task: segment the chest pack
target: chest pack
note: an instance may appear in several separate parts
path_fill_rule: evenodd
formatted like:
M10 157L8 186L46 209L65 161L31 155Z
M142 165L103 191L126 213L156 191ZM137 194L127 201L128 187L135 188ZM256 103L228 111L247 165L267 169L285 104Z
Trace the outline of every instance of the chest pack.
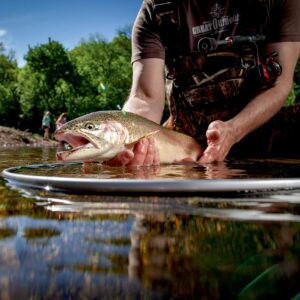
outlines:
M266 57L261 55L259 44L264 42L265 37L262 33L266 30L270 21L270 16L271 6L275 4L270 0L243 0L241 5L240 0L236 2L245 17L242 18L240 26L246 28L245 23L247 23L247 31L237 36L230 36L221 41L210 37L199 38L196 51L191 51L184 46L189 44L188 38L184 33L182 18L186 17L181 13L180 6L181 1L175 0L166 1L160 0L153 0L153 10L155 14L162 42L165 48L166 55L167 77L186 88L200 87L213 82L235 78L238 74L238 78L246 79L251 87L255 87L262 88L273 84L281 72L281 67L276 60L277 53L272 53ZM250 7L255 14L255 26L252 13L248 11Z
M225 120L230 118L238 112L244 104L235 102L231 99L238 99L241 94L247 94L250 100L252 94L263 88L271 87L281 73L281 67L276 59L277 53L272 53L265 57L260 54L260 44L264 44L265 38L264 33L270 22L271 5L275 0L230 0L238 6L242 14L246 17L241 20L241 28L248 28L245 31L241 30L240 35L228 37L222 40L217 40L210 36L200 38L197 44L197 49L192 51L184 46L189 44L189 38L184 27L184 16L182 12L183 1L175 0L153 0L153 11L155 15L159 33L166 53L167 80L169 87L168 99L170 110L170 118L167 124L169 128L184 132L196 138L204 147L206 142L205 132L210 122L217 119ZM254 14L248 12L250 6ZM255 14L255 22L252 19Z

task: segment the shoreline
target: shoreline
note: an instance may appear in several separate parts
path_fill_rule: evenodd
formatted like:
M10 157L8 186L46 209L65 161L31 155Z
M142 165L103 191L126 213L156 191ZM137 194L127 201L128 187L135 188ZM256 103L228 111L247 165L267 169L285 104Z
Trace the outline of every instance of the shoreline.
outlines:
M50 147L59 145L58 144L58 142L54 140L45 141L41 135L34 133L13 128L2 126L0 126L0 147L2 148L6 148L20 146L31 146L36 147L45 146Z

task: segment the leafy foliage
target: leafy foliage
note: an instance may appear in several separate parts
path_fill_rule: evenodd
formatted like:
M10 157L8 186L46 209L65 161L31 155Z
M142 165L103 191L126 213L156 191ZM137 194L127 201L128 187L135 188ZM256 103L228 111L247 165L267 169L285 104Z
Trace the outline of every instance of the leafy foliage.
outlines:
M13 57L4 54L4 46L0 42L0 119L2 123L8 126L14 127L18 127L20 123L14 118L10 117L19 115L19 99L17 91L18 79L17 81L18 75L18 69L17 64Z
M118 109L123 103L127 96L130 85L131 76L130 53L130 39L120 35L110 43L106 42L98 36L93 36L87 41L82 41L80 45L71 51L71 56L78 68L78 72L85 81L84 84L86 98L81 109L82 113L86 113L91 111L109 109Z
M130 61L131 55L131 48L130 27L121 29L113 40L109 42L97 34L86 40L82 40L77 47L69 51L65 49L63 45L56 41L49 39L47 43L30 47L25 57L26 65L22 68L18 68L16 61L12 52L8 55L4 54L4 46L0 41L0 125L10 126L37 132L41 129L41 121L44 111L52 111L53 120L63 112L67 113L69 119L97 110L116 110L122 107L128 95L131 83L132 74ZM300 59L296 67L294 86L287 100L286 105L300 102Z
M59 114L67 109L67 103L73 98L77 91L77 83L81 81L75 65L71 61L67 52L61 44L50 39L47 44L37 46L30 49L25 57L27 64L21 71L19 78L20 100L22 113L21 117L23 126L27 125L30 130L36 130L40 127L41 117L45 111L57 112Z
M286 105L291 105L295 103L299 103L300 101L300 59L299 57L298 62L295 71L293 87L288 98L286 102Z
M48 43L29 48L28 52L25 57L27 64L22 69L18 69L16 63L11 62L7 57L1 54L0 65L0 80L4 76L11 78L1 82L0 89L1 99L8 99L2 102L13 104L10 106L19 108L15 115L18 115L20 129L28 129L35 132L41 128L41 120L45 111L51 111L54 119L63 112L67 113L69 120L92 111L100 110L119 109L123 104L129 91L131 78L131 67L130 63L131 47L130 37L124 32L120 32L111 43L107 42L99 36L93 36L87 41L83 41L71 51L67 51L59 42L49 39ZM13 82L18 97L13 97L11 87L7 82ZM7 113L9 106L3 104L0 108L0 112ZM11 125L8 121L2 118L2 125ZM12 98L16 100L17 104L12 102Z

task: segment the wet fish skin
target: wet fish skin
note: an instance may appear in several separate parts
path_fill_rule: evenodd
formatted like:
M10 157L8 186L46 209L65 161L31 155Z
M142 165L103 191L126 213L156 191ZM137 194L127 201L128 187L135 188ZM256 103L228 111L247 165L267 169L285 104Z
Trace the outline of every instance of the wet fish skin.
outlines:
M171 130L138 115L133 113L121 111L98 111L83 116L68 122L55 132L55 138L59 141L64 141L70 144L74 148L68 151L63 151L57 152L57 159L64 161L97 161L102 162L110 159L114 157L120 152L126 149L132 149L138 141L146 137L154 137L155 144L159 151L161 163L172 163L187 159L197 161L203 152L203 148L199 145L195 139L184 134Z

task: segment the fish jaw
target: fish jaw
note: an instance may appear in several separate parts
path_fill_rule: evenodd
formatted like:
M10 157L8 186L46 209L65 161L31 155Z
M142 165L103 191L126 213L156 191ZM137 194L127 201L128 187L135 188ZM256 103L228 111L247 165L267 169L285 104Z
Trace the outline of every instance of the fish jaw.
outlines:
M77 161L80 162L102 162L111 159L117 155L117 154L123 150L122 148L115 147L114 145L110 144L106 144L106 149L100 149L92 147L89 143L88 146L84 146L65 151L60 151L56 153L56 156L57 160L68 162L72 161L73 162Z
M80 134L76 134L71 131L63 132L65 131L57 130L54 135L56 140L58 141L65 142L72 146L72 148L75 148L89 144L91 141L87 136L79 133ZM97 145L93 145L96 147L97 147Z
M110 143L103 139L100 139L94 136L89 135L83 132L78 132L74 133L71 131L64 132L60 131L56 131L55 136L56 140L68 143L73 149L62 151L57 151L56 156L57 160L70 162L68 161L102 162L110 159L117 155L120 152L124 150L124 145L120 144L114 144Z

